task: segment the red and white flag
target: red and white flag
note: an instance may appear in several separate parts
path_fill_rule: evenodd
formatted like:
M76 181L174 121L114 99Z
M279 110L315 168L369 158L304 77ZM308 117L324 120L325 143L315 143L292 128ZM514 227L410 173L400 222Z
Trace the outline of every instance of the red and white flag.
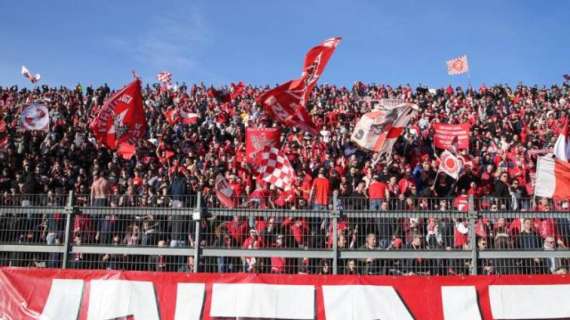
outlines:
M49 131L49 127L50 121L49 112L48 108L44 105L33 103L22 109L21 116L20 115L21 127L25 130L34 130Z
M257 102L262 105L271 118L285 126L290 127L296 127L314 135L318 135L318 131L309 114L306 108L306 101L325 68L327 63L341 39L339 36L328 40L313 48L307 53L301 78L287 82L273 89L266 91L257 98Z
M246 158L248 163L254 163L255 161L257 152L264 149L267 146L278 147L280 140L280 130L277 128L246 128Z
M169 108L163 113L166 120L169 125L173 126L180 122L190 125L198 123L199 118L199 114L185 111L177 108Z
M257 165L257 173L261 176L262 180L278 188L288 191L296 184L296 177L295 172L288 159L280 150L275 147L270 146L266 146L262 151L258 152L256 161Z
M568 128L568 123L570 120L566 120L564 125L554 146L553 152L556 159L563 161L570 161L570 138Z
M566 199L570 198L570 147L568 131L568 120L567 120L556 142L553 150L554 156L550 155L539 158L537 162L537 174L535 192L536 196L551 198Z
M440 155L440 165L438 171L443 172L450 176L456 180L457 180L462 169L462 162L453 154L446 150Z
M135 80L116 93L109 99L105 103L98 111L98 113L92 121L90 127L98 143L102 144L113 150L117 149L121 143L129 143L135 145L139 139L144 138L147 127L143 108L141 90L141 83L139 79Z
M383 105L380 110L364 114L355 127L352 135L351 140L361 147L374 152L390 154L394 145L398 138L403 132L416 113L417 106L409 103L404 103L394 107L385 108Z
M464 55L447 61L448 74L451 75L457 75L465 73L467 73L469 70L468 60L466 55Z
M233 190L227 181L222 174L218 174L216 178L214 187L215 193L217 197L221 204L228 208L236 208L236 203L234 197Z
M200 117L199 114L191 112L187 112L181 109L179 111L179 117L183 124L192 125L197 123Z
M172 79L172 75L171 73L166 71L161 71L163 72L159 72L156 77L157 77L157 80L162 83L170 83Z
M21 74L28 79L31 83L35 83L39 81L41 77L40 74L33 74L24 66L22 66L21 69Z

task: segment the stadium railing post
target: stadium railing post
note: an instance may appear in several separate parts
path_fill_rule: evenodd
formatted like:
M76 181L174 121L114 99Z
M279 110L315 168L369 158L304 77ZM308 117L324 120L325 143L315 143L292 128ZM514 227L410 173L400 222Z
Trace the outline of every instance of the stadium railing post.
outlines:
M476 235L475 228L476 222L478 218L478 213L475 209L475 201L473 195L470 195L468 204L469 212L468 210L469 236L469 240L471 251L471 266L470 275L477 275L478 263L478 251Z
M338 206L338 197L336 193L333 193L333 200L332 211L331 211L333 228L332 243L333 257L332 266L332 270L334 275L338 274L338 255L339 257L338 248L338 226L337 224L339 215Z
M62 269L66 269L68 260L69 253L71 249L70 245L70 241L72 229L71 225L73 220L72 221L72 217L75 211L74 206L74 194L71 190L68 195L67 202L64 211L66 218L65 230L64 239L64 247L65 249L63 253L62 264Z
M199 272L200 238L200 233L201 213L202 215L201 208L201 192L197 192L196 207L193 213L193 220L195 223L195 228L194 251L194 264L193 273L198 273Z

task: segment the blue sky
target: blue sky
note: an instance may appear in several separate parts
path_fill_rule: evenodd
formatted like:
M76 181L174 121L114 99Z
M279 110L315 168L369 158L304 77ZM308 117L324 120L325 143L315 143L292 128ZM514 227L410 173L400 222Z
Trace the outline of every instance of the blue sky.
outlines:
M470 79L473 85L503 83L515 84L521 81L527 84L549 85L561 82L563 73L570 73L570 1L423 1L330 1L269 1L265 0L201 1L102 1L81 0L43 1L19 0L15 1L0 1L0 85L28 85L18 72L22 64L42 75L42 82L50 85L101 84L106 82L115 88L130 80L131 70L136 69L145 81L154 81L157 72L163 70L172 71L175 80L219 85L242 80L248 83L273 85L299 76L305 52L312 46L332 36L340 36L344 39L333 56L320 82L349 85L357 81L393 84L427 84L432 87L468 84L465 76L448 77L444 60L463 54L469 55L471 70Z

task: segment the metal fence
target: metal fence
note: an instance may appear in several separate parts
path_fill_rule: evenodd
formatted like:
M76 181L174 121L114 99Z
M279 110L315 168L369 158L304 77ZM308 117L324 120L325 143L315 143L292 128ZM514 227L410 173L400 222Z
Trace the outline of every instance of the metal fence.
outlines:
M248 199L235 199L232 209L224 208L213 195L140 197L125 195L92 200L88 195L70 195L0 195L0 265L5 266L186 272L232 272L393 275L550 274L566 274L570 260L570 214L567 201L519 199L443 199L409 198L385 201L360 198L332 198L327 204L311 205L302 199L288 202L268 198Z

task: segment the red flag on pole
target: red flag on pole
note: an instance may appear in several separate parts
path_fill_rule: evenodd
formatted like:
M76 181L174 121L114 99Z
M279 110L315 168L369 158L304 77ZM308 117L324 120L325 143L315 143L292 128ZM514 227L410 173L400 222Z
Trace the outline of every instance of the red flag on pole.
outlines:
M275 88L265 92L257 98L257 102L262 105L271 118L285 126L292 126L316 135L318 131L309 114L306 108L306 101L325 68L327 63L341 39L340 37L335 37L327 40L309 51L306 56L303 71L301 78L287 82Z
M306 106L306 102L310 94L324 70L330 58L341 40L341 37L333 37L310 49L306 55L302 74L300 79L293 82L290 89L294 91L302 91L303 93L301 104L304 108Z
M117 149L121 143L129 143L135 145L139 139L143 138L146 132L146 122L143 108L141 90L141 83L139 79L136 79L112 96L109 100L107 100L91 123L90 127L98 143L102 144L113 150Z

